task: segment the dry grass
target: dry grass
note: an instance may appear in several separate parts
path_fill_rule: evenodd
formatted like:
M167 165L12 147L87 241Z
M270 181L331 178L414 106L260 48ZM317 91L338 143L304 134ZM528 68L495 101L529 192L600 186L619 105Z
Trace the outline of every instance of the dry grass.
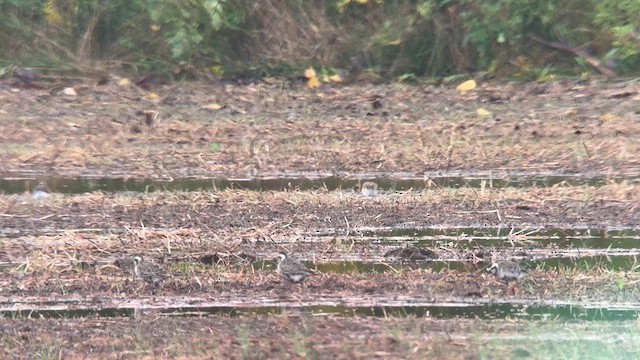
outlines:
M114 94L101 94L102 103L96 104L93 95L102 88L89 88L73 102L53 97L46 103L29 103L17 94L6 94L6 115L0 114L7 128L2 141L10 151L0 153L0 158L10 172L33 171L45 174L52 166L61 175L94 174L165 178L192 175L205 176L289 171L406 172L414 173L457 170L491 170L498 176L515 171L588 171L633 174L640 166L635 156L640 150L637 138L640 130L632 116L632 102L603 99L590 103L589 113L575 110L570 94L571 84L557 84L544 94L532 96L528 85L489 85L470 96L461 97L453 88L424 88L390 85L385 87L384 107L378 111L371 110L371 101L382 89L374 87L345 87L329 95L300 89L289 90L261 85L250 87L214 87L197 84L177 84L156 90L161 97L179 94L181 101L173 106L144 103L137 89L120 89ZM495 118L477 118L478 101L490 95L527 99L484 106L495 113ZM148 127L134 109L152 108L160 113L158 122ZM210 103L213 98L227 107L213 113L199 107ZM85 113L88 106L95 106L100 115ZM593 92L607 93L608 88L593 88ZM62 112L61 116L49 116L54 111ZM135 125L142 132L131 132ZM24 121L14 121L23 114Z
M613 304L637 302L640 286L635 261L622 271L580 260L570 266L540 266L513 290L486 274L480 262L470 272L411 268L389 263L383 272L328 271L310 279L305 289L291 296L268 262L256 269L232 257L243 253L269 261L281 247L329 264L338 256L357 254L368 264L381 262L383 252L398 245L375 244L377 234L363 236L366 229L457 229L461 227L513 230L496 249L473 240L474 234L446 233L433 249L454 259L473 262L471 257L493 252L503 258L520 257L536 251L534 229L637 229L640 225L640 184L613 181L598 187L561 184L545 188L494 188L489 180L479 188L439 188L426 178L427 188L364 199L353 189L265 192L239 190L66 195L54 194L47 201L34 203L29 194L0 196L1 231L8 236L0 244L0 295L26 302L29 297L113 301L151 301L149 290L109 264L117 257L140 253L149 258L164 258L169 278L159 301L171 301L186 296L201 299L235 298L246 302L270 299L347 301L369 297L377 299L434 298L442 302L461 298L527 303L539 299L570 302L576 299ZM0 119L6 126L0 160L5 174L47 174L51 167L64 177L90 173L139 178L261 174L285 171L374 172L406 171L415 174L453 170L492 171L498 179L511 172L568 171L611 172L612 176L637 173L640 129L631 114L637 103L595 97L587 109L575 109L575 101L584 95L570 85L558 83L539 96L529 95L529 85L488 87L463 97L450 88L386 86L383 111L373 114L369 98L381 91L380 87L344 88L328 93L258 87L220 87L180 84L156 91L181 97L175 106L144 102L134 89L102 95L90 87L74 101L49 96L46 104L7 92ZM2 351L10 354L25 346L34 357L74 357L78 343L99 356L113 353L127 357L201 357L242 353L247 357L268 357L278 352L313 358L331 354L353 357L452 358L478 355L487 338L477 340L429 328L435 322L409 318L387 323L371 317L334 321L273 316L238 319L199 319L145 318L133 323L123 319L84 319L107 323L115 329L113 334L96 333L90 324L81 339L76 331L55 336L56 321L41 320L24 340L20 322L3 321ZM160 112L160 122L147 128L131 109L152 107ZM217 265L204 264L201 257L218 253L230 255ZM218 112L197 108L214 100L227 106ZM476 118L480 102L495 114L495 118ZM486 100L496 95L508 100L501 105ZM354 337L335 338L346 328ZM66 323L82 329L82 323L64 319ZM85 110L95 105L100 117ZM508 342L506 357L516 348ZM593 87L591 94L609 90ZM142 132L130 131L137 124Z
M597 187L584 185L574 186L562 183L548 187L518 187L493 188L488 185L480 188L466 187L457 188L439 187L426 183L427 189L395 192L391 189L381 189L381 195L373 199L364 198L354 189L347 189L332 191L321 189L306 191L291 190L279 191L257 191L233 189L183 192L179 191L157 191L145 193L126 192L108 193L98 191L84 194L64 195L56 193L45 203L34 202L28 194L0 196L0 206L11 210L14 215L32 212L35 204L48 209L58 210L75 206L91 207L99 205L107 209L121 207L138 207L151 204L158 206L189 204L195 210L201 210L215 204L223 205L232 204L240 206L256 206L263 205L278 206L289 204L295 207L310 204L328 207L375 205L385 207L401 204L411 204L422 202L435 204L447 201L482 204L518 201L542 205L549 203L580 203L584 205L596 202L609 202L629 205L629 210L635 210L634 203L640 201L640 185L626 181L612 182Z
M437 320L428 318L316 317L287 312L281 315L228 317L223 316L197 317L166 317L145 316L138 320L94 318L78 319L4 319L1 326L3 334L0 351L3 357L56 358L79 358L86 355L95 357L158 358L189 357L193 359L242 357L253 358L326 358L345 359L374 358L397 359L425 359L513 358L524 356L534 359L562 358L567 359L631 358L640 350L634 338L638 336L637 322L588 323L564 322L550 320L526 322L515 319L491 321L472 319Z

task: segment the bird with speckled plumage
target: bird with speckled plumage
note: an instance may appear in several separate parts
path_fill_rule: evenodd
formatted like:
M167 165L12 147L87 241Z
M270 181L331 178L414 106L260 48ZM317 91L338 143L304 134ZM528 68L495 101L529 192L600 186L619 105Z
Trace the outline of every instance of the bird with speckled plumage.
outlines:
M512 261L499 261L493 263L487 270L495 275L500 280L515 281L519 280L523 277L528 274L528 270L523 268L518 264Z
M277 273L285 280L292 283L302 283L310 276L314 273L306 267L301 261L288 255L284 253L279 253L279 261L277 267Z
M361 192L364 197L373 197L377 195L378 193L378 186L376 183L372 182L364 182L361 186Z
M40 181L33 189L32 194L33 199L37 201L43 201L49 198L51 191L50 189L44 181Z

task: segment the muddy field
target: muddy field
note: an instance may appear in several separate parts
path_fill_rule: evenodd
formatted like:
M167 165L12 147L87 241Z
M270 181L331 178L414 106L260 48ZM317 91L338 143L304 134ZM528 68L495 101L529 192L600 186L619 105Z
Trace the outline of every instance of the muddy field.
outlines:
M461 358L638 358L640 267L636 259L640 252L640 86L634 81L610 83L594 81L535 84L490 83L463 95L451 86L343 86L310 91L301 84L180 83L143 90L135 86L95 85L85 80L71 97L52 85L26 89L9 82L0 85L0 267L1 358ZM283 251L301 259L314 273L303 285L286 283L276 273L277 255ZM161 289L136 278L130 268L115 266L118 259L132 260L137 255L159 266L166 278ZM529 270L519 281L500 280L487 271L494 261L513 260ZM38 199L30 192L43 180L51 190L49 197ZM380 186L375 196L362 196L360 185L371 180Z

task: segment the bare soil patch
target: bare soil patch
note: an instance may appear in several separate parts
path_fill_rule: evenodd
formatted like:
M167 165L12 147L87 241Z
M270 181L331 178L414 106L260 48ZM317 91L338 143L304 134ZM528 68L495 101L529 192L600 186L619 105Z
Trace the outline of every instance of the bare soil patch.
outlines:
M463 95L457 92L454 85L440 87L391 85L379 86L346 86L328 90L308 90L301 84L287 84L181 83L154 88L147 92L136 87L77 85L78 97L65 96L57 89L25 89L15 92L8 87L0 87L2 133L0 157L0 174L8 175L123 176L149 178L224 175L242 175L285 171L384 172L406 171L417 174L458 169L490 170L495 172L532 171L637 173L639 166L638 84L633 82L621 83L563 81L543 84L493 83ZM479 107L491 111L491 116L478 116Z
M93 193L85 195L63 196L58 194L45 203L36 203L28 196L0 196L4 232L18 234L36 233L52 229L61 230L75 230L120 231L124 228L136 229L142 227L185 232L182 236L207 236L223 242L232 241L240 236L291 235L301 232L309 234L318 229L336 228L357 230L369 227L426 227L433 226L503 227L524 228L532 227L591 228L605 228L609 227L636 228L640 225L640 186L628 183L614 184L601 187L579 186L556 186L552 188L462 189L437 188L421 191L382 194L374 199L364 198L354 191L270 192L236 191L175 193L125 194Z

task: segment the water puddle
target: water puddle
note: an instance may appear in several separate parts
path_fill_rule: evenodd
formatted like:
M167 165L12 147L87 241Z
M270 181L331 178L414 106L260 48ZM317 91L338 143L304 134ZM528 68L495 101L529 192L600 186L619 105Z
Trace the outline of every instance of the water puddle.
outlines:
M484 262L473 263L469 260L443 260L439 259L416 261L393 261L381 259L377 261L345 261L319 262L306 261L305 265L309 268L322 273L348 274L359 273L383 273L398 272L408 269L429 269L436 274L442 271L454 271L466 273L478 272L483 273L490 264L489 259ZM597 269L605 269L613 271L637 271L640 267L640 262L635 255L595 255L594 256L548 257L541 257L537 259L519 259L516 255L512 258L528 269L538 269L542 271L547 271L563 269L572 269L586 271ZM253 270L270 271L276 271L276 262L268 260L266 261L257 261L253 263Z
M574 186L578 185L601 186L614 181L638 181L635 177L624 175L614 175L597 173L591 174L555 174L519 173L497 176L487 173L468 174L460 173L452 173L446 174L436 173L419 176L401 173L367 174L337 176L326 173L277 173L258 177L234 178L183 178L162 180L107 177L100 178L82 177L77 178L55 177L42 177L37 179L45 181L54 192L70 194L75 194L95 191L114 192L148 192L164 190L181 191L195 191L211 189L221 190L230 188L261 191L270 190L310 190L323 188L328 190L349 189L357 188L362 181L375 181L381 189L399 191L437 187L458 188L462 187L479 188L529 187L547 187L563 183ZM0 193L17 194L26 192L39 182L33 178L0 178Z
M318 316L362 316L385 317L405 317L410 316L443 319L468 318L489 319L556 320L614 321L627 320L637 320L640 312L640 306L630 307L586 307L579 304L546 305L502 303L493 304L447 303L428 305L401 304L382 306L377 305L365 306L296 304L293 302L276 306L254 306L250 305L236 306L232 304L216 306L170 306L91 308L64 310L32 309L28 310L18 310L0 309L0 318L81 318L89 316L112 317L124 317L143 316L148 313L157 315L158 313L169 316L207 316L216 315L233 316L260 315L275 315L289 313L302 313Z
M449 270L463 272L470 272L477 271L479 267L468 262L456 261L423 261L410 263L408 262L401 263L389 262L363 262L356 261L352 262L344 262L324 263L312 264L307 262L307 266L322 273L336 273L340 274L359 273L374 273L397 272L407 269L430 269L434 272L439 272L445 270ZM275 269L275 265L272 267Z
M590 257L583 257L577 258L563 257L543 259L532 263L535 264L539 264L540 269L544 270L553 269L574 269L588 271L605 268L605 269L613 271L638 271L640 268L640 263L636 257L637 256L592 256Z
M498 248L513 247L524 248L605 249L609 248L624 249L640 249L640 231L636 229L571 229L561 228L539 229L532 228L526 229L475 227L455 227L439 228L374 228L351 230L349 236L341 235L345 230L331 229L317 229L312 231L313 236L308 236L301 239L292 239L292 241L303 243L326 242L329 236L332 241L344 244L366 244L388 246L421 246L432 248L445 246L460 249L470 249L494 247ZM288 243L285 238L282 243Z

